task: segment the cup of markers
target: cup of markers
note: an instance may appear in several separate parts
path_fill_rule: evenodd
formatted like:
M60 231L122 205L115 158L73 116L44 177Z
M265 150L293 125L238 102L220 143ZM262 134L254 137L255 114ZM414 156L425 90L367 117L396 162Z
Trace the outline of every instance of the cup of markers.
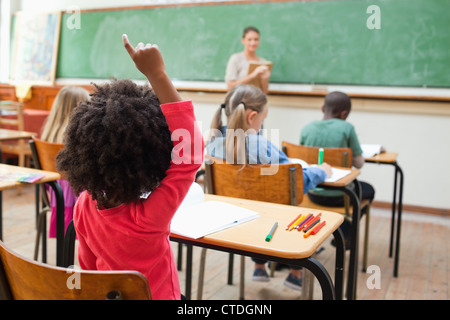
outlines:
M291 231L295 229L300 232L303 231L303 237L306 238L310 236L310 235L314 235L318 233L323 226L325 225L326 221L321 221L321 212L315 216L313 214L305 215L301 214L290 223L286 228L286 230Z

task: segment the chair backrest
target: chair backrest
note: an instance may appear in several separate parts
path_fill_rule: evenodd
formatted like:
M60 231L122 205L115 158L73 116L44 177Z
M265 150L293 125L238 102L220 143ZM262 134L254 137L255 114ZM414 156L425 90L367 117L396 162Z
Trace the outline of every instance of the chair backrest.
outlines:
M283 150L289 158L298 158L303 160L310 164L314 164L318 163L318 159L319 151L320 147L316 147L300 145L295 144L284 141L282 141L282 148ZM323 161L333 166L344 167L352 167L352 150L349 148L324 148Z
M147 279L140 273L136 271L85 271L68 268L56 267L31 260L21 256L9 249L0 241L0 297L18 300L99 300L112 299L135 300L146 300L151 299L151 293Z
M212 194L253 200L292 205L297 205L303 201L303 175L301 165L297 164L261 165L253 165L249 164L244 167L242 165L228 164L221 160L210 158L205 162L205 175L206 191Z
M14 101L0 101L0 127L4 128L9 129L24 131L23 108L23 103Z
M33 156L33 160L35 163L37 168L43 170L47 171L58 172L56 168L56 157L60 150L62 150L65 144L53 143L44 141L34 137L30 142L30 146L32 151Z

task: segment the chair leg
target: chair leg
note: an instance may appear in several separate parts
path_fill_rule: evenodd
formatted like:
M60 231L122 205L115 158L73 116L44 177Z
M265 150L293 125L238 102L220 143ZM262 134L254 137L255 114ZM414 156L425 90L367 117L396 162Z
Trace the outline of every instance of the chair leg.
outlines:
M308 269L304 268L302 270L302 300L312 300L313 296L314 288L314 277L312 273ZM315 254L312 254L314 255L310 256L315 258Z
M35 244L34 256L34 260L38 261L38 255L40 242L40 238L43 233L44 232L42 232L46 217L46 215L49 210L49 208L44 208L39 214L38 219L37 230Z
M198 279L197 300L202 300L203 290L205 268L206 258L206 254L207 248L202 248L200 259L200 265ZM244 293L245 289L245 256L241 256L240 277L240 285L239 290L240 299L243 300L246 298ZM233 256L234 255L230 254L229 259L229 272L228 276L230 277L230 269L233 265ZM228 284L232 284L232 279L228 278L229 282Z
M180 271L182 270L182 262L183 246L182 248L183 244L182 243L178 243L178 247L177 264L177 270Z
M232 285L233 283L233 271L234 259L234 255L233 253L229 253L228 271L228 278L227 283L228 285Z
M241 260L240 275L240 300L244 300L245 298L245 292L244 294L245 288L245 256L241 256Z
M369 234L370 214L370 207L367 207L365 211L366 216L365 219L366 219L365 224L365 231L364 244L363 263L363 272L366 272L367 268L368 248L369 238Z
M270 277L274 277L274 275L276 267L276 262L273 262L273 260L270 264Z
M206 248L202 248L200 260L200 266L198 278L197 298L197 300L202 300L203 289L204 279L204 274L206 258L206 253L207 249Z

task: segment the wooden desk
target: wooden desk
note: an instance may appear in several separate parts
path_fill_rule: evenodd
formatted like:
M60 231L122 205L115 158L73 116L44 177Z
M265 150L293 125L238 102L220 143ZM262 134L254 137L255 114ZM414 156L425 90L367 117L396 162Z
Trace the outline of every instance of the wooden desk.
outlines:
M21 139L31 139L32 137L37 135L36 133L24 131L13 130L0 128L0 141L14 140Z
M37 135L36 133L24 131L6 129L0 128L0 141L8 141L22 139L31 139L32 137ZM0 149L0 162L2 162L2 155L1 146Z
M395 228L395 224L397 224L395 247L394 267L393 276L398 277L399 252L400 246L400 240L401 224L402 214L403 192L403 172L401 168L397 162L397 158L398 154L393 152L385 152L374 156L370 158L366 158L365 161L368 163L375 163L389 165L393 165L395 169L394 176L394 186L392 207L391 230L389 253L389 257L392 257L393 247L393 243ZM397 205L397 189L399 186L398 203L398 208ZM396 212L397 214L397 220L396 217Z
M359 182L357 179L360 173L360 169L340 168L339 169L351 170L350 174L335 182L324 182L319 186L329 189L334 189L342 191L349 196L352 207L352 215L351 242L349 264L347 288L347 297L350 301L356 299L357 278L358 266L358 256L359 248L358 250L359 238L359 229L360 211L361 187ZM355 190L353 190L349 187L352 182L355 182ZM332 210L332 207L325 207L329 210Z
M198 239L193 239L174 234L170 235L171 240L188 245L186 277L186 290L185 295L189 300L192 269L192 245L271 261L275 261L291 265L303 266L311 271L319 281L322 289L324 299L342 299L342 293L344 250L343 236L339 228L343 221L343 217L339 214L328 211L320 211L306 208L249 200L212 195L206 194L205 201L222 201L258 212L261 217ZM285 227L296 217L301 213L305 214L322 212L322 219L326 221L326 224L317 235L311 236L305 239L298 231L286 231ZM331 234L335 236L337 244L336 258L335 289L328 273L321 263L310 257ZM278 227L271 241L266 243L265 238L275 222L278 222Z
M57 242L56 247L56 260L58 266L62 266L64 235L64 202L63 193L61 188L57 181L60 177L60 174L52 172L34 169L4 164L0 164L0 175L3 174L15 173L46 174L43 178L32 184L48 183L55 193L57 206L56 229L56 238ZM0 180L0 240L3 240L2 223L2 191L18 187L25 183L9 180Z

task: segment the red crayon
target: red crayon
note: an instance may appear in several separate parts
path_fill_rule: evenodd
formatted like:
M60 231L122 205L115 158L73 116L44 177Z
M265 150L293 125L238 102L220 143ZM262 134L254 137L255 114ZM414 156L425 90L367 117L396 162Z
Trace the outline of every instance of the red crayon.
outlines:
M325 225L326 221L324 221L321 223L312 230L311 234L314 235L318 233L321 228Z

